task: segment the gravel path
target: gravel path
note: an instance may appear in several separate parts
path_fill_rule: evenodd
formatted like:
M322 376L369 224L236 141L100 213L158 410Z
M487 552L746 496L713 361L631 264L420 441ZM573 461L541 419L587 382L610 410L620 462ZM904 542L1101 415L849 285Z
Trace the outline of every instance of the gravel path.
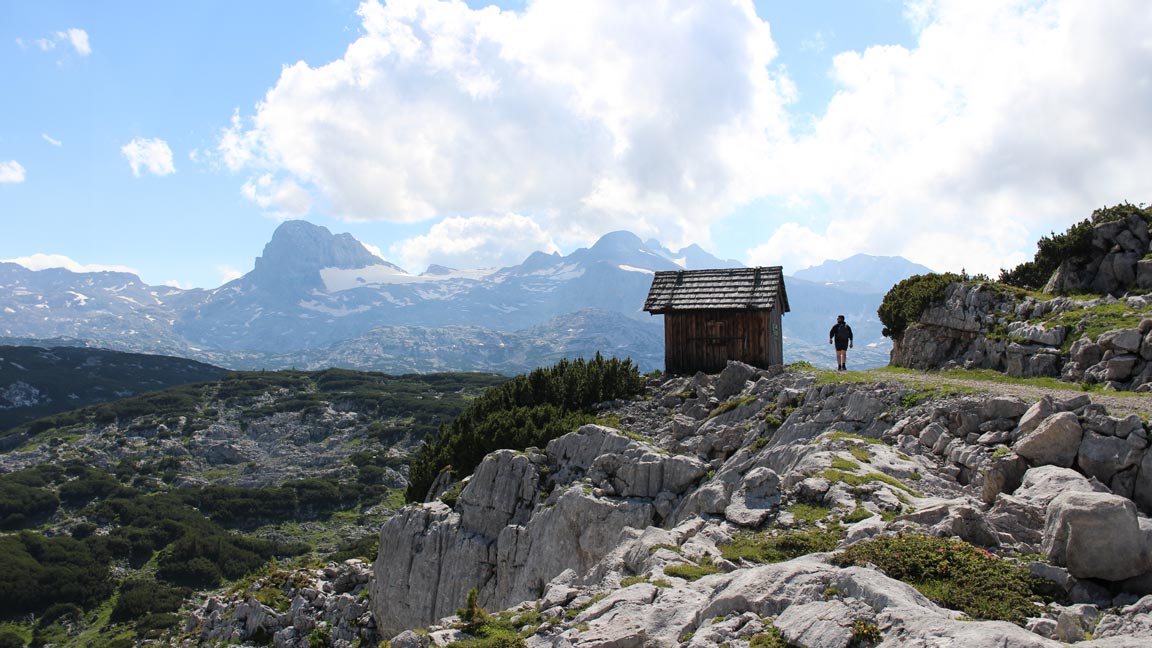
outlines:
M1152 417L1152 395L1122 395L1098 391L1086 392L1073 384L1065 388L1051 388L1020 384L998 383L982 380L958 379L931 373L914 374L910 373L892 374L879 374L886 378L935 385L947 384L975 389L980 391L1015 395L1027 400L1038 400L1045 395L1051 395L1055 398L1062 399L1085 393L1089 394L1093 402L1104 405L1112 415L1125 415L1135 412L1145 418Z

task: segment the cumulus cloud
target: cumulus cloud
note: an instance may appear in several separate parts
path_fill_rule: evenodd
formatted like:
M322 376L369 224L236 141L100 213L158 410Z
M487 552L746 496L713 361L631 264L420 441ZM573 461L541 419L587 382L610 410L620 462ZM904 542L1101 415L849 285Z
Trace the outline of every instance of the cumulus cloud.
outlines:
M128 161L135 177L139 178L141 168L155 175L165 176L176 172L173 162L173 154L167 142L161 139L135 138L121 148L121 151Z
M89 36L85 30L77 28L70 28L65 31L57 32L57 38L62 41L68 41L79 55L84 56L90 55L92 51L89 40Z
M775 65L776 51L770 30L748 0L622 3L611 0L536 0L520 12L470 8L458 0L368 0L360 5L361 34L336 61L288 66L251 114L234 113L215 151L226 168L245 176L243 194L275 214L300 214L314 203L345 219L409 223L452 215L464 223L495 214L532 214L535 240L583 243L620 226L674 244L708 239L709 226L757 197L801 207L781 209L749 235L748 263L807 264L854 253L899 254L934 268L992 273L1030 257L1038 236L1063 229L1106 203L1147 200L1147 169L1152 167L1152 5L1142 0L906 0L906 13L916 35L909 46L882 45L835 55L830 72L837 92L813 122L790 124L787 108L799 91ZM431 233L401 245L407 263L461 264L467 257ZM446 224L438 230L441 237L469 237L467 228ZM477 258L498 258L467 238L461 244ZM829 46L830 31L801 45L810 51Z
M614 0L537 0L520 12L470 8L461 1L369 0L361 4L362 34L337 61L314 67L302 62L287 67L250 117L234 115L217 148L229 168L259 177L268 172L292 179L343 218L414 222L450 214L530 213L558 237L585 240L619 226L624 217L637 232L674 238L701 228L758 192L758 166L772 143L787 137L786 103L793 92L787 80L769 70L777 52L768 28L747 0L690 0L674 3L621 3Z
M77 273L86 272L123 272L138 274L136 270L130 267L118 265L90 264L82 264L65 255L55 254L36 253L28 256L2 260L6 262L18 264L30 270L37 271L52 268L63 268Z
M1146 171L1152 162L1152 49L1146 36L1152 28L1152 6L1139 0L1110 0L1089 5L1075 0L972 2L968 0L925 0L908 3L909 14L919 30L915 47L879 46L835 56L833 73L839 89L809 136L778 153L768 168L791 191L820 197L837 222L826 221L819 235L864 252L899 254L933 267L993 273L1031 256L1037 236L1061 230L1099 206L1147 197Z
M786 274L810 267L830 258L835 258L842 247L841 242L830 240L827 235L816 232L801 224L789 222L781 224L766 241L747 250L746 254L749 265L758 266L781 265Z
M0 161L0 184L5 183L21 183L25 181L26 171L24 167L18 162L13 159L8 161Z
M393 246L390 251L401 260L402 266L418 273L432 263L463 269L498 267L518 264L534 251L555 252L559 249L545 230L529 217L513 213L500 215L465 217L450 217L432 226L428 234L403 241Z
M311 208L311 199L308 193L293 180L278 180L268 173L257 178L247 181L243 186L241 191L244 196L277 217L283 219L298 218L308 213Z

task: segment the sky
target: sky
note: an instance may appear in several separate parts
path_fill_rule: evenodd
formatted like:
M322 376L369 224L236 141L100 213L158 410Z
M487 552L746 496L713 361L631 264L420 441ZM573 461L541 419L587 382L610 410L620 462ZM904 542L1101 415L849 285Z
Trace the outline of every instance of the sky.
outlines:
M1098 206L1152 202L1152 3L1145 0L522 0L129 1L0 0L0 259L40 267L129 270L151 284L212 288L248 271L280 221L299 218L354 236L383 258L418 274L432 263L463 269L516 265L535 250L567 254L611 231L626 229L675 249L694 243L719 256L752 265L783 265L786 273L858 253L903 257L938 270L997 273L1032 257L1037 239L1088 217Z

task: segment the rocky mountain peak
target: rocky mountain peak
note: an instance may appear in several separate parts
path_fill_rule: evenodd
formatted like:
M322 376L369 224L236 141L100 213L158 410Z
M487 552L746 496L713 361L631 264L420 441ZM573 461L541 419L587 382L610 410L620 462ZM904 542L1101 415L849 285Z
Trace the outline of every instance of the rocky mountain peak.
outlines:
M284 272L292 274L301 271L314 271L328 267L351 269L386 263L368 250L349 233L334 235L325 227L300 220L283 222L274 232L271 240L265 247L261 256L257 258L255 267L257 272Z
M368 251L363 244L348 233L334 234L325 227L300 220L285 221L275 230L271 239L255 262L254 270L243 278L248 282L272 292L286 292L293 293L322 287L319 270L326 268L355 269L378 265L384 265L397 270L402 270Z

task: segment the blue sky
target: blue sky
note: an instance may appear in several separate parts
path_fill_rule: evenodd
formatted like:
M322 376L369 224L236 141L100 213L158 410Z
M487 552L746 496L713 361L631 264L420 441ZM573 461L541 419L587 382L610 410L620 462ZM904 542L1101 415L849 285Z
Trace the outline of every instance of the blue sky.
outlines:
M127 267L152 284L212 287L248 269L282 218L301 218L356 237L414 273L431 263L470 268L512 264L538 249L569 252L614 229L628 229L675 247L697 242L722 257L795 269L860 252L903 256L937 269L994 272L1031 256L1037 238L1088 216L1093 208L1123 201L1147 202L1152 151L1152 3L1136 0L912 0L728 1L710 0L475 2L317 0L313 2L0 2L0 227L0 258L32 266Z

